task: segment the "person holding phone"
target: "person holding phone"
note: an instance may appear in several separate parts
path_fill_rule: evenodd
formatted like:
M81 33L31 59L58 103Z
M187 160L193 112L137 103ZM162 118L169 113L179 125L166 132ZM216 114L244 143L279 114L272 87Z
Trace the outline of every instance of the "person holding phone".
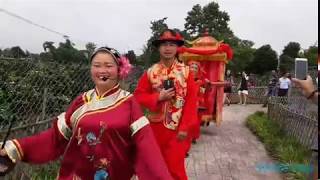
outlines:
M167 164L169 170L172 176L176 180L186 180L187 178L184 161L187 152L191 144L192 136L192 130L197 124L197 88L193 75L188 66L178 60L177 53L178 47L183 45L184 41L181 35L173 30L167 29L161 34L159 39L153 41L152 44L159 50L160 58L159 62L153 65L143 74L138 83L134 94L138 102L145 108L149 110L147 117L151 123L152 128L161 150L163 156ZM167 84L171 84L173 86L167 86ZM168 83L169 80L173 83Z
M294 78L292 78L292 81L295 83L297 87L301 89L302 93L306 98L311 100L312 101L317 104L318 102L318 89L314 86L313 81L310 75L307 75L307 76L306 80Z
M318 88L315 87L312 79L310 75L307 75L307 77L305 80L303 79L292 78L292 80L297 87L301 89L302 93L305 97L313 102L313 103L318 104ZM310 179L318 179L318 162L319 164L318 155L318 143L316 140L311 147L312 153L311 163L313 167L313 174L310 174Z
M271 74L271 78L269 79L268 86L266 94L266 98L264 103L263 106L264 107L266 107L267 106L269 97L274 96L276 96L277 85L278 81L277 72L274 70L272 70Z
M14 139L6 142L3 149L0 150L0 157L9 157L14 164L20 161L36 164L46 163L50 161L56 160L62 157L60 170L58 175L57 180L91 179L108 180L106 179L119 180L130 180L135 173L140 180L171 180L172 178L167 168L147 118L143 114L140 106L132 94L120 88L119 81L128 75L130 68L130 64L128 59L118 53L115 49L107 47L101 47L94 52L91 58L91 76L96 88L83 93L77 97L66 110L54 119L52 128L35 135L19 139ZM7 172L5 165L0 163L0 173Z

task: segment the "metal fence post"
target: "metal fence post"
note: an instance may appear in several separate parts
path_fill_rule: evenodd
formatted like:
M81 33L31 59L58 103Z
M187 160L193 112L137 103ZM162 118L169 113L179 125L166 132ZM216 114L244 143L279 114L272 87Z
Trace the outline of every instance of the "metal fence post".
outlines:
M42 106L41 117L41 121L44 121L45 120L46 108L47 100L48 88L46 88L48 87L44 88L43 99Z

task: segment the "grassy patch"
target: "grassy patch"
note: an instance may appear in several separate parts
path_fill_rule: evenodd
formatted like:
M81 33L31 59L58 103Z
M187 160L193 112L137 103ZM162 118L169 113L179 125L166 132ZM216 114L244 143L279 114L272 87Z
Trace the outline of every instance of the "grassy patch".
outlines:
M31 178L34 180L55 180L57 176L60 167L60 163L56 162L52 162L52 163L33 168L31 172Z
M311 151L307 149L307 148L303 146L295 139L286 135L285 133L275 121L269 120L264 112L256 112L256 113L248 117L246 124L249 129L264 143L265 147L271 156L273 157L282 164L292 165L293 164L300 164L309 165L309 161L311 156ZM290 167L288 171L284 172L285 176L289 179L305 179L306 174L303 173L291 168Z

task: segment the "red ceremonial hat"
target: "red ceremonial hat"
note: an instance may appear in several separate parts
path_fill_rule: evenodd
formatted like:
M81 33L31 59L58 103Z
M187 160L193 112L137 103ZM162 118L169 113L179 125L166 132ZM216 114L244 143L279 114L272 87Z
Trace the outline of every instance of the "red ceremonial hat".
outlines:
M159 39L153 41L152 44L153 45L157 47L162 43L166 42L170 41L168 42L173 42L177 44L178 46L182 46L184 43L183 37L177 32L174 31L170 29L165 30L162 34L161 34Z

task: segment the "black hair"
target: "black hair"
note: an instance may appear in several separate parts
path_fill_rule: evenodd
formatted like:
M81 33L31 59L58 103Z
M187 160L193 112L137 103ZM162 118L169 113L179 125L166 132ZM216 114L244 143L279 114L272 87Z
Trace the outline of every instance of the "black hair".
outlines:
M108 47L104 46L106 47L101 47L99 48L91 55L90 62L92 62L92 60L96 55L97 54L100 52L105 52L111 54L114 58L117 64L119 64L119 60L118 60L120 57L120 53L116 50L113 48Z

